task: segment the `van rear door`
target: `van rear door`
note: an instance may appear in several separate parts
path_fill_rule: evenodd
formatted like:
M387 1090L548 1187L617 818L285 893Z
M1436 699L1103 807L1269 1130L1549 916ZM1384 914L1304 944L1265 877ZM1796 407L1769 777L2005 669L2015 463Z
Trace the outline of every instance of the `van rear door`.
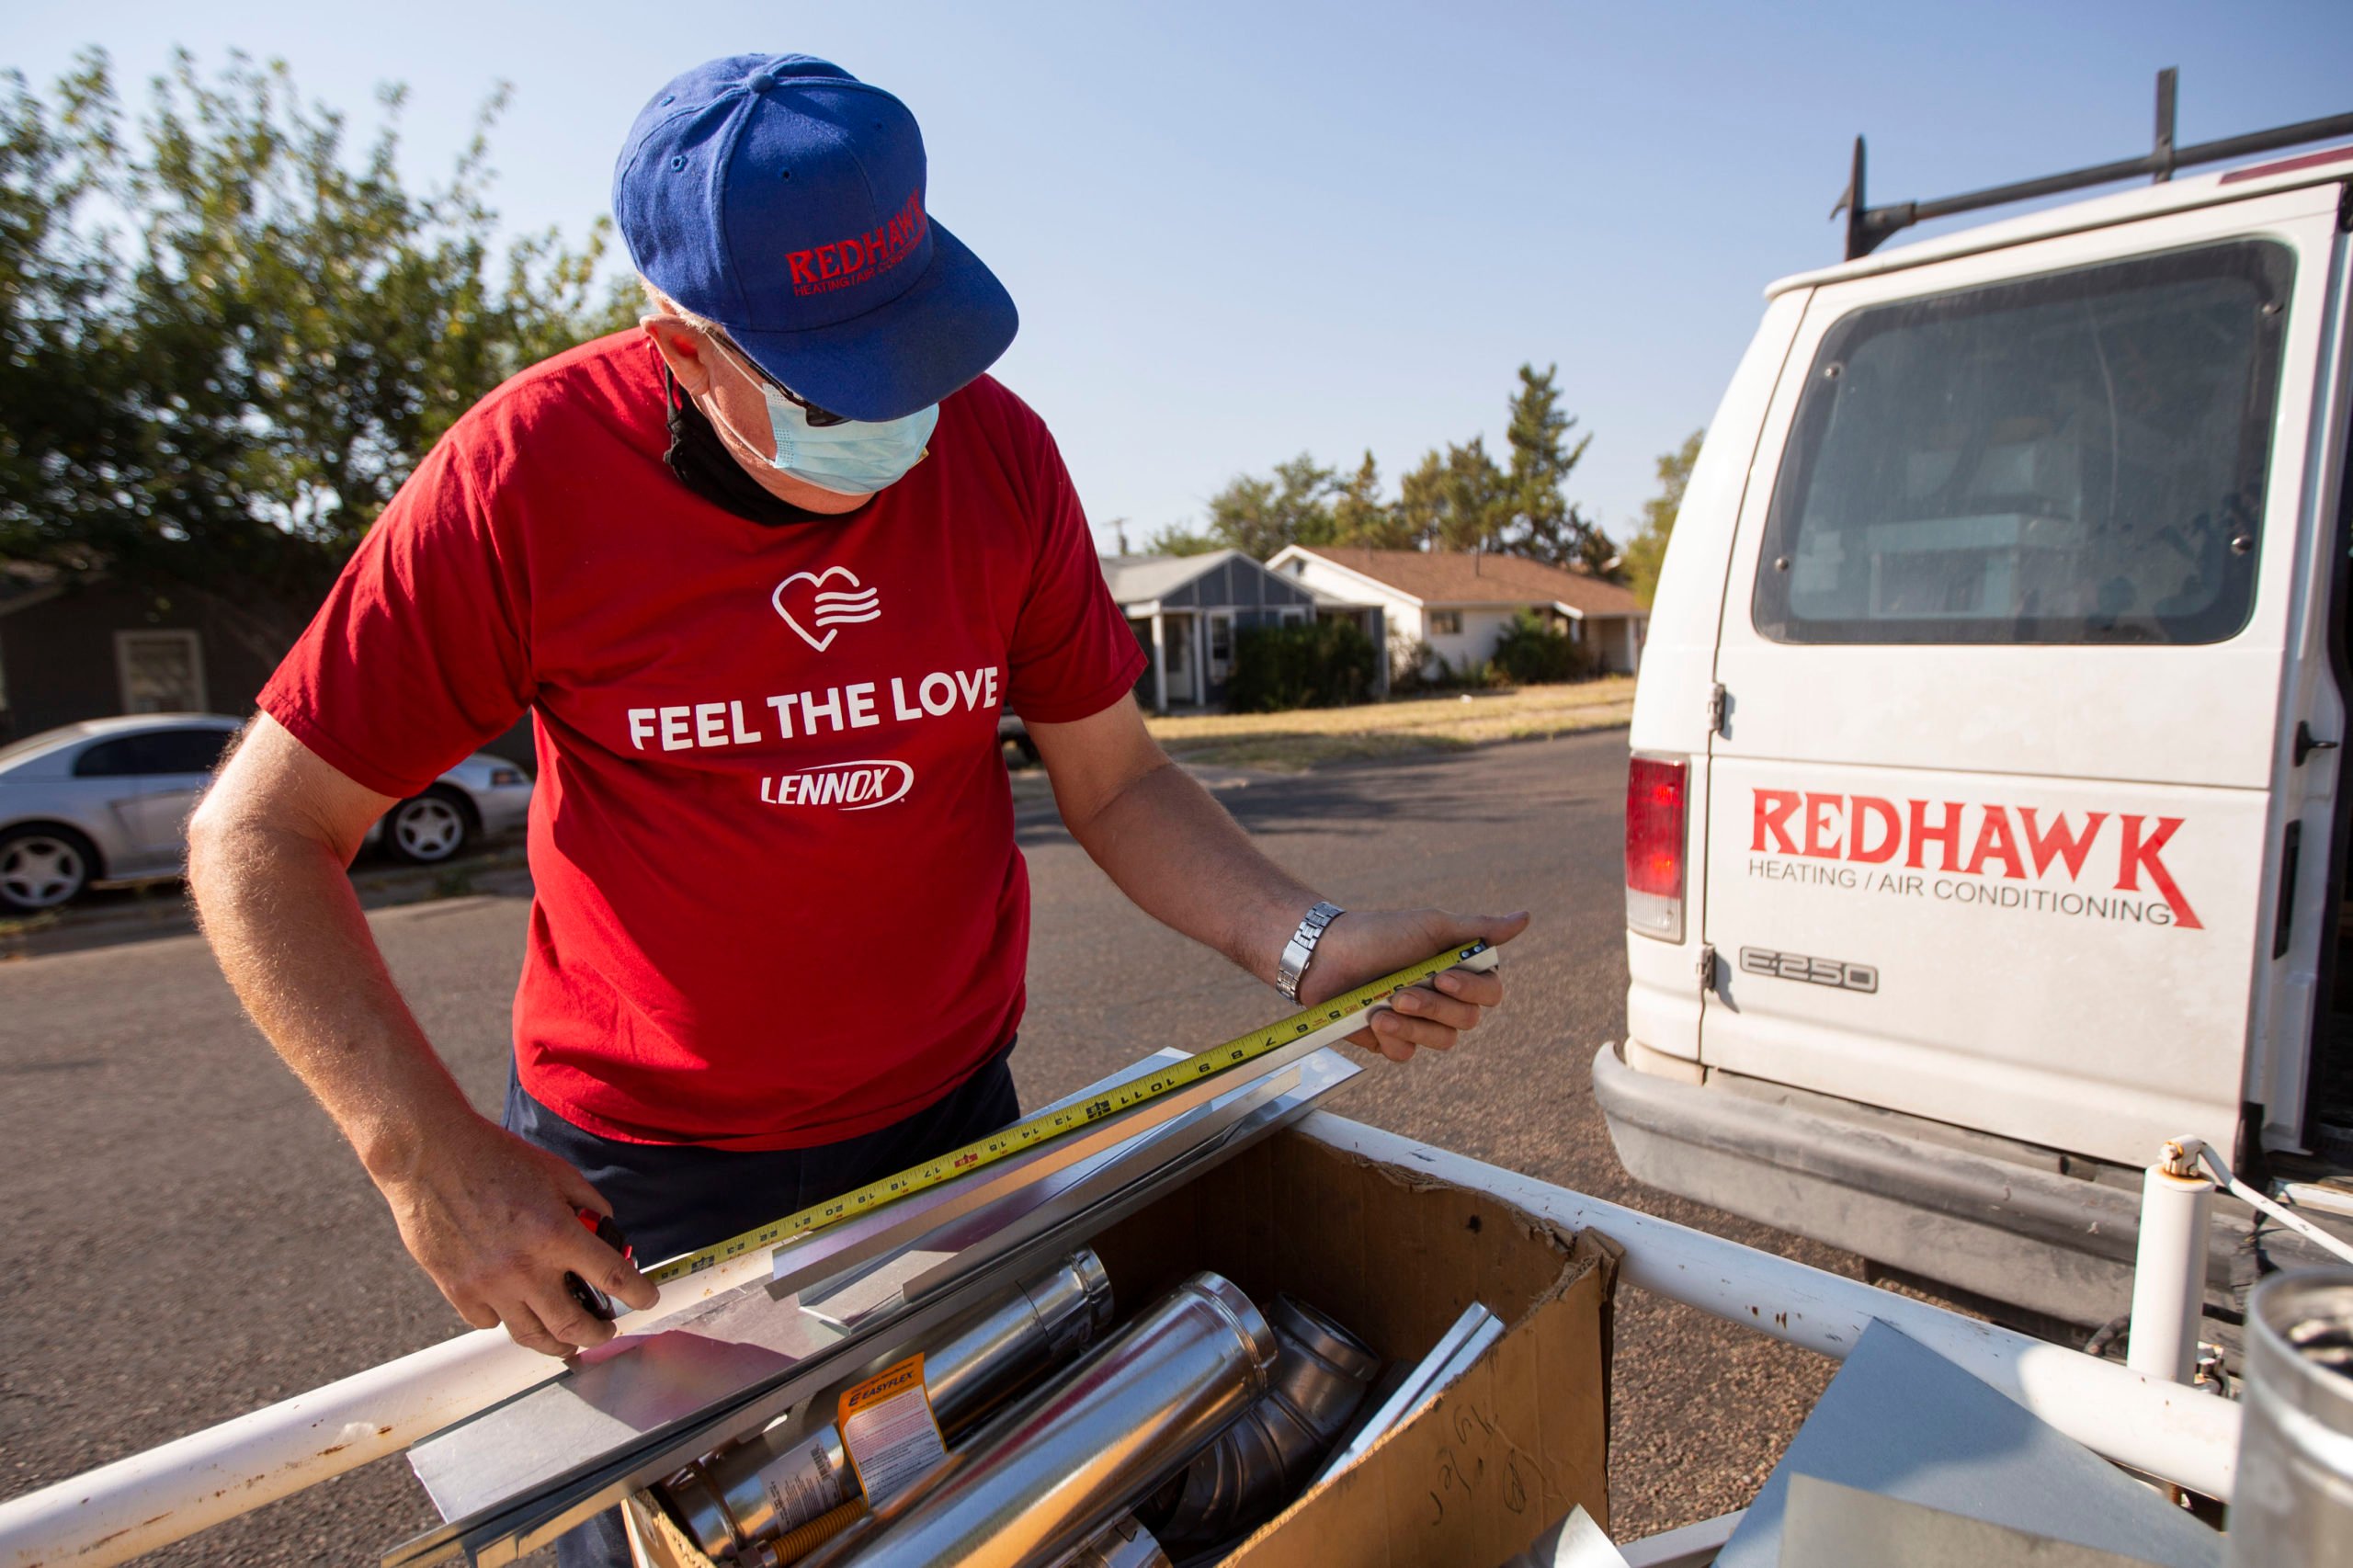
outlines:
M1706 1064L2064 1150L2141 1165L2165 1137L2189 1132L2234 1148L2258 949L2267 960L2279 843L2268 804L2280 763L2283 665L2304 606L2299 550L2311 540L2305 464L2330 294L2337 191L2321 186L1827 284L1815 290L1775 401L1739 524L1717 660L1726 714L1711 748L1703 935L1717 955L1699 1038Z

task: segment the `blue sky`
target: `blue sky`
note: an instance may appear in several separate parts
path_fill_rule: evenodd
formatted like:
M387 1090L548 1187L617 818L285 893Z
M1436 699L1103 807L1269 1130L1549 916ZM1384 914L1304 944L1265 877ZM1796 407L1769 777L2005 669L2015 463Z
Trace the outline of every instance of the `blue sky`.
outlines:
M377 83L408 84L408 168L442 171L494 82L512 82L515 100L493 142L500 206L514 227L582 226L607 204L612 156L639 107L669 74L712 54L768 49L821 53L903 97L926 128L933 210L1004 278L1023 311L1022 334L996 371L1053 426L1103 540L1122 516L1135 535L1193 517L1225 481L1303 450L1347 466L1370 447L1390 482L1431 445L1483 432L1498 448L1516 366L1558 362L1565 403L1597 437L1571 490L1619 538L1652 486L1653 459L1708 419L1776 276L1836 259L1839 231L1827 221L1857 131L1870 136L1874 198L1927 197L2131 154L2147 146L2154 71L2179 65L2184 142L2353 109L2353 24L2343 3L1686 5L1111 4L563 6L417 0L390 7L258 0L208 6L88 2L14 11L0 59L44 85L85 44L107 48L125 79L144 79L176 41L214 62L229 46L288 60L305 89L368 122Z

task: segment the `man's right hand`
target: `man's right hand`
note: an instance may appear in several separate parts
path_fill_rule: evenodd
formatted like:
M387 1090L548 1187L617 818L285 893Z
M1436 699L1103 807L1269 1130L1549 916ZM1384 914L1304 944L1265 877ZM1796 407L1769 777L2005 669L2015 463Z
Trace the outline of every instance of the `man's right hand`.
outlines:
M379 1181L408 1250L464 1320L481 1329L503 1323L517 1344L558 1358L611 1338L614 1329L581 1307L563 1282L567 1271L635 1309L654 1305L659 1292L628 1260L597 1239L577 1217L581 1209L609 1215L611 1207L570 1165L469 1111L424 1142L409 1173Z
M371 824L396 802L340 772L264 712L254 718L190 820L188 877L209 937L229 980L264 1033L335 1121L388 1200L407 1248L460 1314L478 1328L504 1323L517 1344L554 1356L610 1339L613 1330L574 1301L563 1279L568 1270L634 1308L654 1305L658 1291L577 1220L581 1209L609 1214L609 1206L576 1171L474 1113L399 996L346 872Z

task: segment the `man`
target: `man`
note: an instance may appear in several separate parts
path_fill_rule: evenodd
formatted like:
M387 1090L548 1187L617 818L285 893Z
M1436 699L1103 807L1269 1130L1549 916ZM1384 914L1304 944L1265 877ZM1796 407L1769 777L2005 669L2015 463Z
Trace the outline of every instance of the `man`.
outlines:
M337 1122L384 1195L412 1255L466 1320L555 1356L610 1335L566 1290L567 1271L640 1308L656 1292L574 1215L610 1212L649 1262L706 1244L982 1135L1018 1115L1006 1061L1022 1012L1029 896L995 730L1003 705L1024 715L1073 836L1143 910L1310 1003L1468 938L1509 939L1527 918L1460 918L1434 910L1327 915L1317 893L1275 867L1148 737L1131 693L1143 657L1105 589L1080 505L1041 422L984 372L1014 336L1016 311L1000 284L929 212L920 133L903 104L825 62L792 55L723 58L679 76L641 113L616 169L616 216L654 304L640 331L590 343L521 374L472 409L421 462L260 699L261 712L191 824L190 881L222 965L260 1027ZM537 891L515 1016L516 1064L502 1128L470 1108L391 983L344 872L370 822L529 709L540 762L528 838ZM1494 976L1450 972L1404 995L1359 1038L1394 1058L1449 1045L1502 994Z

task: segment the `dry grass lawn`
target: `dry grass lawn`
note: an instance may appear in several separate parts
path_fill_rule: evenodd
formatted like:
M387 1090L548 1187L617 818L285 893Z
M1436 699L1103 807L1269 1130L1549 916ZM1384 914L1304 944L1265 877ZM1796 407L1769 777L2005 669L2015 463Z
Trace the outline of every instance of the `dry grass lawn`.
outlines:
M1215 714L1147 719L1150 730L1172 756L1189 763L1297 772L1323 762L1438 749L1455 749L1495 741L1554 735L1624 723L1630 719L1635 687L1634 677L1620 676L1574 684L1400 700L1327 710L1304 710L1268 714Z

